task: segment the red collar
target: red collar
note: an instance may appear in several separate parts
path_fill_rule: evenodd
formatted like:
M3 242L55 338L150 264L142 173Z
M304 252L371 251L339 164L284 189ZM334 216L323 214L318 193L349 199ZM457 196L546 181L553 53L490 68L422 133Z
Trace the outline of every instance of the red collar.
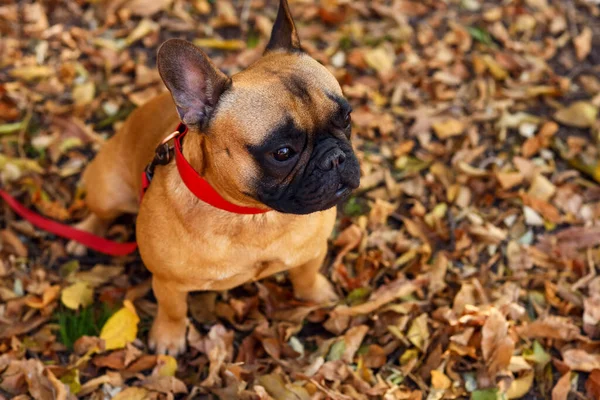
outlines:
M265 213L271 210L236 205L223 198L207 181L198 174L185 158L182 152L182 138L188 133L188 127L181 123L178 127L174 137L174 151L177 168L182 180L190 192L194 194L197 198L214 207L222 210L238 214L246 214L251 215ZM143 190L145 191L149 184L152 176L148 174L149 169L147 168L143 175ZM170 157L168 157L166 162L170 161Z

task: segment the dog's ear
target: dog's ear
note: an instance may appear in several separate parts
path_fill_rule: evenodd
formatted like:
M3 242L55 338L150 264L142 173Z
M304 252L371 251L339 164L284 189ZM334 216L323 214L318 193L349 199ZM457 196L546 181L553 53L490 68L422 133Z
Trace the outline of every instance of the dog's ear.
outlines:
M291 14L287 0L280 0L280 3L277 16L274 24L269 42L266 48L266 52L277 50L295 51L302 50L298 34Z
M182 122L189 126L202 127L207 123L221 95L231 83L230 79L216 67L205 53L189 42L178 39L171 39L162 44L158 51L157 65L161 77L171 94Z

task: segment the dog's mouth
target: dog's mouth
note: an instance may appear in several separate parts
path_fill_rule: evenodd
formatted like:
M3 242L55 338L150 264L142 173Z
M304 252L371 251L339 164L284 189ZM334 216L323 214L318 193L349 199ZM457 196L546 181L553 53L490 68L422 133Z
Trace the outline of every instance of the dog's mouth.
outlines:
M346 195L350 190L350 189L347 185L343 183L339 183L335 193L335 197L339 199L340 198Z

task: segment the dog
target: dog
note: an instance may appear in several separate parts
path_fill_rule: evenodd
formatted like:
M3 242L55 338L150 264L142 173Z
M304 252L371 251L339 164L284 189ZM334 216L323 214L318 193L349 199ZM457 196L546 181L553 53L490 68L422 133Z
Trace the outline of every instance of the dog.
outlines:
M189 291L208 290L222 291L287 270L296 298L321 304L335 300L337 296L331 284L319 271L326 256L328 239L334 227L337 206L359 186L360 166L350 142L351 110L336 79L326 68L303 51L287 0L281 0L271 36L263 56L245 70L228 77L215 66L206 54L188 42L177 39L167 40L158 50L157 66L161 77L168 90L134 111L116 134L107 141L83 172L82 181L90 214L76 226L97 235L104 235L113 220L123 213L137 213L136 236L142 261L152 273L152 287L158 303L158 310L149 335L149 347L158 353L177 355L186 349L187 295ZM72 241L66 248L71 252L80 252ZM147 186L140 204L138 195ZM171 134L176 126L186 126ZM174 151L169 145L176 140Z

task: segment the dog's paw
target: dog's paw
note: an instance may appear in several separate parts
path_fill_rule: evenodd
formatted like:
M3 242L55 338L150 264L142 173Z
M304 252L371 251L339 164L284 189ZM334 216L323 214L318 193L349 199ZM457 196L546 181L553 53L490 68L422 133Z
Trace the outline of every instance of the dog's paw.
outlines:
M175 357L184 352L186 348L186 336L187 320L184 319L180 321L163 321L155 320L149 335L149 348L159 354L167 354Z
M300 299L312 302L318 304L324 304L338 301L339 299L332 285L326 277L319 273L316 277L312 287L302 288L298 288L295 292L295 296Z
M83 245L75 241L72 240L67 243L66 248L67 253L74 256L80 257L86 255L87 251L87 248Z

